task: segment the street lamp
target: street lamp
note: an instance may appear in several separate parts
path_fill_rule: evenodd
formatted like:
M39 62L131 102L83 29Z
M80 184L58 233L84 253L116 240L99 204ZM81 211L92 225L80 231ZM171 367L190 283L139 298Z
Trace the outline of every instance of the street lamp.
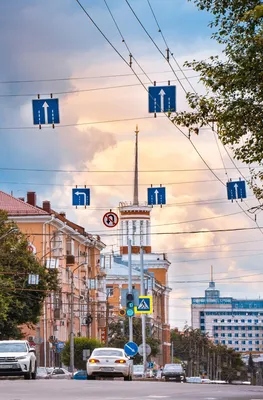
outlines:
M0 241L10 234L14 232L18 232L19 230L20 229L14 227L10 229L5 233L1 236L0 237Z
M70 369L73 375L74 369L74 272L82 266L88 263L84 262L80 264L72 271L71 272L71 309L70 328Z

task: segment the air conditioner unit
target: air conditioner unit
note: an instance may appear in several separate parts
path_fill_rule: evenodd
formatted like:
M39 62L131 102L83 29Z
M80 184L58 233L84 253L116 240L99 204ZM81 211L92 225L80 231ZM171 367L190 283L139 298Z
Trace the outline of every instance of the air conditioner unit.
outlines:
M74 255L67 255L66 258L66 265L74 265L75 263L75 259Z

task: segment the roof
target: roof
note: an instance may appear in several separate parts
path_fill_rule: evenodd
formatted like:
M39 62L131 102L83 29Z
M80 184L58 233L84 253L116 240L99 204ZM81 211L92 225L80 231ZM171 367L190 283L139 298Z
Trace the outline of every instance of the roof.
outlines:
M42 209L31 205L4 192L0 191L0 210L3 210L7 212L9 216L33 215L49 215L49 213L48 213Z

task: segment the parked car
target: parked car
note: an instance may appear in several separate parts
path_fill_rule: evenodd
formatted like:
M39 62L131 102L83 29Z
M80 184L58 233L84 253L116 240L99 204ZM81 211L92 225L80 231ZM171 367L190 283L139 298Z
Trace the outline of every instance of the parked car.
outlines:
M185 372L181 364L177 363L179 364L165 364L165 365L162 372L162 377L167 381L171 379L175 380L179 382L185 382L186 380Z
M202 383L202 379L199 377L187 377L186 380L187 383L196 383L200 384ZM209 382L212 383L212 382L213 381Z
M133 376L136 378L142 378L143 376L144 370L144 366L142 365L134 365L133 368Z
M96 379L96 377L123 377L125 381L131 381L133 376L133 366L132 362L126 355L123 349L119 348L108 348L98 348L94 349L90 357L87 361L87 379Z
M63 368L54 368L49 376L50 376L50 379L71 379L72 375L71 373Z
M87 380L87 371L83 370L78 370L80 371L75 372L73 376L73 379L76 380Z
M37 367L37 379L49 379L50 377L50 373L49 373L47 368L43 367Z
M0 376L24 376L25 379L36 379L37 373L37 365L35 352L35 348L31 348L27 340L7 340L5 341L0 341Z
M211 382L211 380L206 378L203 378L201 381L202 384L210 384Z

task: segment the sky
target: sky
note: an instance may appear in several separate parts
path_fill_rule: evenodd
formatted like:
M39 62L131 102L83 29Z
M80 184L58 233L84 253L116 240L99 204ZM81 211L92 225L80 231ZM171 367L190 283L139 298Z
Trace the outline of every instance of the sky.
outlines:
M213 264L215 284L223 296L232 296L236 298L258 298L261 293L261 285L263 252L262 248L263 236L259 229L230 232L205 232L211 230L239 228L257 228L253 214L243 212L258 204L249 189L246 201L235 203L227 200L226 189L222 183L240 178L240 173L249 178L249 169L237 162L240 171L233 167L231 150L227 148L230 157L209 127L202 128L199 135L191 137L199 155L187 138L166 118L159 115L155 119L148 111L148 94L129 67L94 26L75 0L11 0L0 3L0 189L17 197L26 197L26 191L36 191L39 206L45 200L50 200L54 210L66 212L68 218L85 227L90 233L98 233L107 245L106 252L118 249L117 230L107 231L102 222L103 213L111 209L116 211L120 201L131 201L133 192L134 144L136 124L139 128L139 199L146 202L147 186L161 184L166 187L167 206L152 209L152 233L152 248L154 252L165 252L171 262L169 273L171 327L183 328L185 324L191 325L190 309L191 297L203 296L210 278L210 268ZM185 92L192 91L190 83L198 93L206 93L196 72L183 66L185 61L206 59L212 55L222 55L222 49L211 37L212 32L208 25L213 16L197 10L193 3L186 0L149 0L176 61L171 60L174 73L143 30L125 1L106 0L124 38L124 43L103 0L82 0L83 6L128 64L130 55L125 46L125 42L139 65L133 60L133 67L147 89L155 80L158 85L166 85L169 80L177 87L177 111L188 110ZM34 128L32 117L32 99L49 98L51 93L60 101L60 124L54 128ZM130 5L159 48L164 52L166 48L146 0L130 0ZM91 205L86 210L71 206L71 189L77 185L91 187ZM174 234L174 232L205 231L200 234ZM257 213L257 223L262 226L262 217ZM199 153L216 175L207 168Z

